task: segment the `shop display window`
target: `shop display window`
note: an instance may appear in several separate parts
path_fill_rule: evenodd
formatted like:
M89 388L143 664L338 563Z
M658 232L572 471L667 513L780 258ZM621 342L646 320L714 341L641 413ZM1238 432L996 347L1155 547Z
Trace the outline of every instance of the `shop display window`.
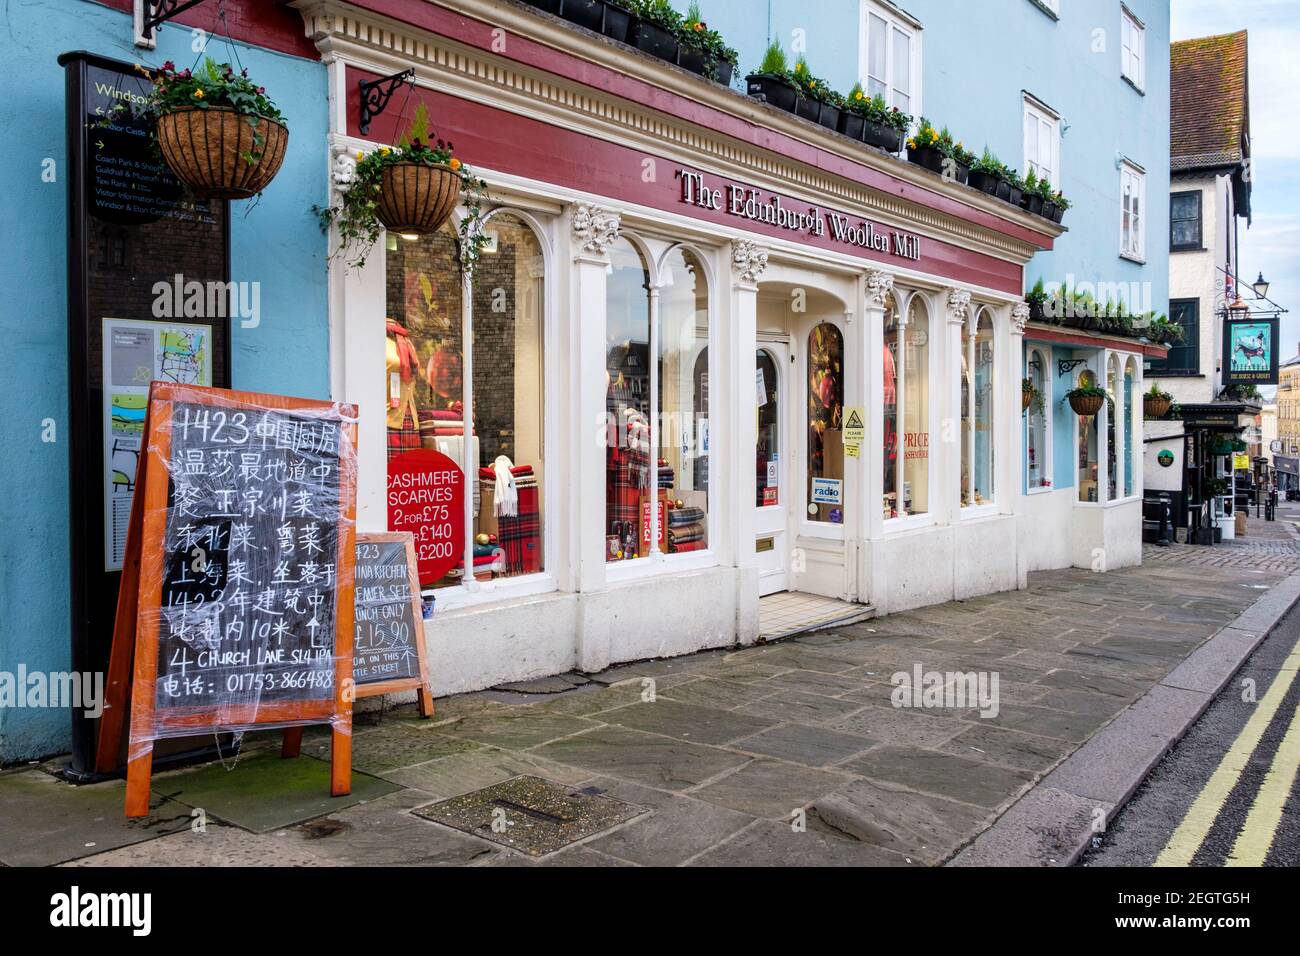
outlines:
M651 274L644 256L627 238L620 238L611 246L606 295L606 561L633 560L653 553L680 554L708 548L709 414L708 287L702 265L693 253L677 247L666 256L658 275L658 332L652 337Z
M1098 415L1077 415L1076 457L1078 480L1078 501L1083 502L1099 502L1098 485L1099 478L1098 463ZM1078 387L1094 386L1096 382L1096 375L1091 370L1084 370L1079 375L1076 383Z
M1117 439L1121 427L1120 422L1123 416L1124 406L1118 388L1118 362L1113 354L1109 360L1107 368L1107 381L1106 388L1112 400L1107 419L1107 467L1108 487L1107 494L1108 500L1115 500L1120 497L1122 492L1119 481L1118 460L1119 449Z
M993 503L994 485L994 332L989 312L981 310L973 343L974 367L973 385L974 413L971 438L974 460L973 482L969 492L969 503L976 506Z
M658 489L664 506L661 514L667 528L659 534L662 550L674 555L708 548L708 510L710 447L709 418L709 309L707 283L702 265L692 252L676 247L664 260L659 274L658 399L659 420L658 439Z
M807 514L810 521L840 524L844 519L844 476L843 407L844 393L843 338L839 327L824 321L813 328L808 337L807 443Z
M1026 421L1026 455L1027 485L1029 489L1051 487L1046 408L1051 407L1051 397L1048 391L1047 359L1041 350L1034 349L1029 352L1025 376L1032 383L1036 397L1025 411Z
M782 502L779 484L781 450L780 445L779 370L771 352L763 348L758 348L756 356L757 439L756 448L756 507L778 506Z
M1123 383L1124 431L1124 495L1129 496L1136 494L1133 465L1135 441L1135 417L1138 409L1135 404L1136 362L1130 357L1126 364Z
M885 393L883 435L885 474L883 507L886 519L928 512L930 438L929 425L929 387L930 324L928 310L921 296L913 296L905 323L897 320L897 310L888 307L885 314Z
M389 459L419 448L440 451L463 469L467 442L473 476L466 486L472 494L470 540L461 543L459 561L434 587L454 586L466 581L464 551L473 548L473 577L481 582L543 571L543 359L544 271L541 244L530 226L509 213L492 215L485 226L489 239L476 270L468 315L463 312L463 282L457 259L458 241L450 225L432 235L416 238L388 235L386 266L386 386ZM471 342L470 414L465 414L465 337Z

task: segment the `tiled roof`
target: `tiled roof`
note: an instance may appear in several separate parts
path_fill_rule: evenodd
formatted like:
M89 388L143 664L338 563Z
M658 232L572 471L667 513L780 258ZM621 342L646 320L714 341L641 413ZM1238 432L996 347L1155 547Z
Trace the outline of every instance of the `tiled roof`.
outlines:
M1246 144L1249 131L1247 71L1247 31L1175 42L1171 44L1171 171L1177 171L1237 165L1250 153Z

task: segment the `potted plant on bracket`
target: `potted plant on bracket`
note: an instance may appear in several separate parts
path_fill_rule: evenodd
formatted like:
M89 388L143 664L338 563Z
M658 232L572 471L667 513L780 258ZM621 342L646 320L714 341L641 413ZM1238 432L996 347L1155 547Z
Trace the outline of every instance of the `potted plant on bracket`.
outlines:
M1065 396L1074 412L1081 417L1086 417L1095 415L1101 410L1102 404L1110 401L1109 393L1103 387L1094 384L1079 386L1066 392Z
M398 233L429 234L440 228L460 202L468 213L459 226L462 267L472 268L489 238L481 227L487 186L454 156L452 143L429 140L428 114L421 103L410 128L395 147L382 146L368 154L358 153L355 174L339 205L317 210L323 227L338 227L341 251L350 250L353 254L352 264L360 267L384 227Z
M177 71L169 60L153 76L154 83L144 102L143 113L156 120L156 142L167 165L199 198L244 200L261 192L280 170L287 148L288 132L281 113L266 95L265 89L250 80L246 69L236 73L231 66L206 58L199 72Z
M1144 419L1161 419L1169 412L1173 401L1173 396L1169 393L1162 390L1157 383L1153 383L1149 391L1143 395L1143 405Z

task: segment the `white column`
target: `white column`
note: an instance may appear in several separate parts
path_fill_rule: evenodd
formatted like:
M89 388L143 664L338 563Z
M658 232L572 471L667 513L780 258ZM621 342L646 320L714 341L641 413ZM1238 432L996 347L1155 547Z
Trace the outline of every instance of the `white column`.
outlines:
M572 553L576 558L575 591L599 590L605 586L606 414L606 358L605 343L608 248L618 236L619 216L601 208L580 205L571 209L573 271L573 290L567 335L571 344L570 399L573 410L572 433L574 437L570 466L573 477L569 490L569 525L572 538ZM589 671L605 665L583 659L580 647L580 666ZM603 652L607 663L608 646Z
M962 424L961 407L964 390L968 388L961 375L963 355L969 360L969 347L963 331L969 323L971 307L971 294L968 290L953 288L948 291L946 334L943 351L948 372L943 378L945 385L944 392L948 397L945 427L941 431L942 444L947 462L947 473L939 478L939 486L945 490L943 497L950 522L960 518L963 448L973 463L973 452L968 446L969 438Z
M757 294L759 278L767 266L768 251L749 240L735 240L731 249L730 321L722 336L724 363L732 387L724 394L734 397L725 404L725 419L719 422L728 438L719 445L716 434L710 438L715 445L727 450L734 480L727 486L732 490L726 503L728 524L733 530L734 564L738 567L756 566L754 520L757 490L755 452L757 440L756 359ZM711 501L723 504L723 499L711 495ZM788 455L788 449L781 448L780 455ZM781 374L788 374L788 369L782 369Z

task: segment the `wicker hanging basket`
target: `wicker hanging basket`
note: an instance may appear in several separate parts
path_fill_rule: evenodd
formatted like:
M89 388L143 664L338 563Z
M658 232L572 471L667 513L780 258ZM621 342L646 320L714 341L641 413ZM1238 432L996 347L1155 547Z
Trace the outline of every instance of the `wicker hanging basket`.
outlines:
M1022 411L1028 410L1033 401L1035 394L1033 391L1022 389Z
M177 177L199 197L207 199L245 199L260 193L280 170L287 147L288 131L283 124L261 117L240 113L224 106L204 109L188 108L164 114L158 120L157 137L164 159Z
M1097 395L1073 395L1069 397L1069 402L1074 412L1080 416L1093 416L1100 412L1105 397Z
M377 217L388 230L403 233L425 234L435 232L450 216L462 192L462 178L458 172L446 164L396 163L383 169L380 193L378 199Z
M1143 405L1144 417L1148 419L1159 419L1164 417L1168 412L1171 406L1171 400L1166 398L1149 396L1143 398Z

